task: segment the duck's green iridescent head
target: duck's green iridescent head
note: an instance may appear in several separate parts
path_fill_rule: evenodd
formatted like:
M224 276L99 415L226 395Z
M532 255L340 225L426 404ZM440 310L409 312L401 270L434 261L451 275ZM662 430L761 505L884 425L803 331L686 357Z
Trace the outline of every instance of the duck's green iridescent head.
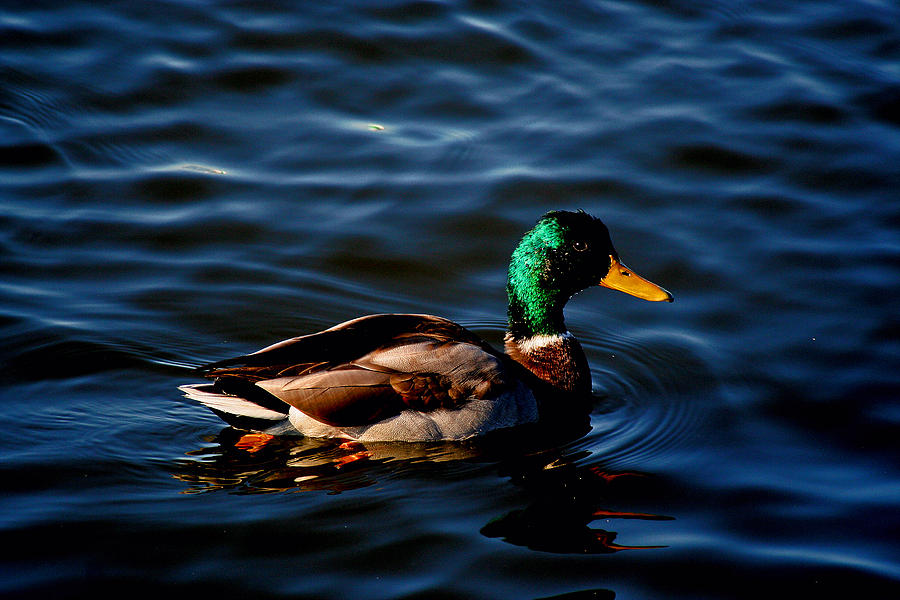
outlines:
M515 339L542 334L547 336L566 332L562 308L572 295L593 285L600 285L628 293L647 300L657 301L661 300L672 301L672 296L667 291L639 277L621 263L611 241L608 229L600 220L584 212L552 211L542 216L531 230L526 233L512 254L507 285L509 329Z

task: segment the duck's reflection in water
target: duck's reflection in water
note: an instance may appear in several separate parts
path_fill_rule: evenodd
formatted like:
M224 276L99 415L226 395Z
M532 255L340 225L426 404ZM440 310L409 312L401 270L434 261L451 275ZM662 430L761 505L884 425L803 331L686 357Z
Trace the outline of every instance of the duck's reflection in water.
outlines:
M617 532L591 527L594 522L602 520L612 523L614 519L669 520L673 517L639 511L632 511L609 508L628 502L620 495L631 496L642 488L647 489L646 483L654 476L646 474L626 472L614 473L592 465L579 465L590 453L585 452L577 454L560 455L547 462L548 456L526 458L518 463L512 463L513 469L506 473L512 480L526 489L529 501L525 507L511 511L491 521L480 530L487 537L498 537L509 543L547 552L589 554L611 553L623 550L654 549L664 546L626 545L616 542Z
M224 429L217 435L206 438L208 447L187 452L188 460L180 461L173 476L189 485L184 493L200 493L221 490L243 494L319 490L339 492L373 485L384 472L381 467L389 462L411 465L424 462L459 461L478 458L482 453L477 446L458 443L363 443L296 436L275 437L263 434L241 432L229 427Z
M399 469L414 470L438 463L496 464L500 475L508 478L524 492L524 506L493 519L481 528L481 534L535 550L556 553L596 554L662 547L620 544L616 540L618 533L591 526L598 520L612 523L614 519L669 520L673 517L609 507L628 503L628 498L647 503L641 493L652 489L652 475L626 472L608 472L590 462L591 452L549 448L534 448L523 452L521 446L511 445L509 437L468 443L362 443L300 437L274 437L261 434L248 434L227 428L208 439L209 447L188 452L190 459L179 461L174 477L188 484L185 493L199 493L223 490L233 493L252 494L292 491L324 491L336 493L370 486Z

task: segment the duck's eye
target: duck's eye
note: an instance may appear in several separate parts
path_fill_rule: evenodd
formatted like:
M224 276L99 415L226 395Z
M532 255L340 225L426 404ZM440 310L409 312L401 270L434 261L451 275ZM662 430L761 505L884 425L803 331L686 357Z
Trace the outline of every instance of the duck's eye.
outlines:
M572 246L575 251L582 252L587 250L588 246L587 242L581 240L577 240L573 242Z

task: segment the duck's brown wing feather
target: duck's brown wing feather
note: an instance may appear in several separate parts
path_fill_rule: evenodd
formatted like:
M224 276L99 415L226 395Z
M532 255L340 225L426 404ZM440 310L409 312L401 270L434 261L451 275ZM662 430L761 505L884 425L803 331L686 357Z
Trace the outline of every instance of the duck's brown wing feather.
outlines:
M500 354L465 328L445 319L426 315L387 314L364 317L343 323L322 332L283 341L251 354L206 365L204 369L209 377L215 377L224 392L245 396L262 390L318 420L336 426L364 425L395 415L405 408L427 411L442 408L454 408L472 398L483 398L499 392L508 382Z
M348 368L344 369L323 371L303 376L269 379L258 382L257 386L288 404L322 422L336 426L349 426L367 424L396 415L405 407L399 393L390 385L390 375L360 369Z

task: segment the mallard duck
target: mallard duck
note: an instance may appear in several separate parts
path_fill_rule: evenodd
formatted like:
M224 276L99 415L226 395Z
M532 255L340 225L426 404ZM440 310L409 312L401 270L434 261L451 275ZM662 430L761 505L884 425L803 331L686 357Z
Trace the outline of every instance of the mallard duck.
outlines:
M582 346L565 327L563 307L572 295L596 284L651 301L673 301L671 293L635 274L621 262L603 222L584 212L551 211L541 217L513 251L508 273L508 327L503 354L465 328L444 318L422 314L375 314L350 320L320 332L284 340L253 353L200 366L199 371L215 382L181 386L185 395L206 405L233 427L272 434L291 433L360 441L417 441L462 440L497 430L533 423L578 398L590 397L591 374Z

